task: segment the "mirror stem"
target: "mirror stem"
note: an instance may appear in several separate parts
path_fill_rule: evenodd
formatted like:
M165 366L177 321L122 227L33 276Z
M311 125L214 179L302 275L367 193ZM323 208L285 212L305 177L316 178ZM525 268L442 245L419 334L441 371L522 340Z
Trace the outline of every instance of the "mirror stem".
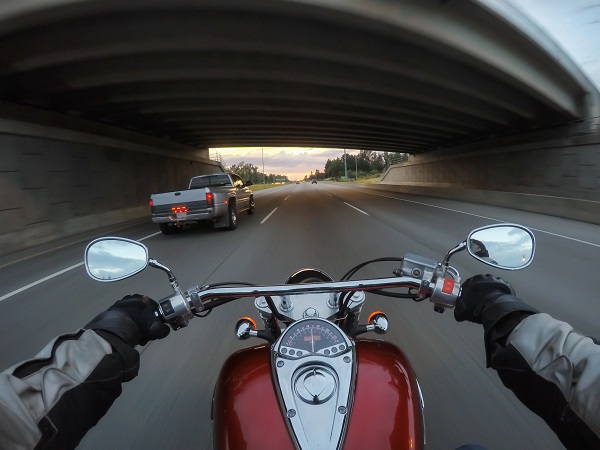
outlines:
M467 244L466 240L457 245L457 246L448 251L442 263L442 265L446 267L449 265L449 261L451 257L452 256L457 253L466 249L467 245Z
M182 295L182 293L178 281L172 271L166 266L160 263L154 259L150 259L148 264L152 267L159 269L167 273L168 277L173 289L176 294Z

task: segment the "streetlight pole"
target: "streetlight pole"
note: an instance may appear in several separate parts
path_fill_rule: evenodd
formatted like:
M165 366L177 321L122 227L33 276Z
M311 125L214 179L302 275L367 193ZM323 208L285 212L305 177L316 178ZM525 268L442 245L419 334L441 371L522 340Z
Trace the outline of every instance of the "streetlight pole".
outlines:
M265 181L265 176L264 159L264 147L261 147L262 162L263 170L263 185L266 184Z
M358 178L358 170L357 165L358 157L358 153L355 157L355 169L356 167L355 175L355 179L357 182Z
M344 161L345 177L346 181L348 179L347 174L347 158L346 149L344 149Z

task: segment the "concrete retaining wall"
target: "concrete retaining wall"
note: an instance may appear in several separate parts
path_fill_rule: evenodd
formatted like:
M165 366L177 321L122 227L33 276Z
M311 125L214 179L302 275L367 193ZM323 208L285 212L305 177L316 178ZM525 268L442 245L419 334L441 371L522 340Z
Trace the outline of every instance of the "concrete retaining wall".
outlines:
M409 162L392 166L383 176L381 184L375 188L468 201L512 208L600 224L600 135L589 135L556 140L514 145L475 151L472 145L468 148L448 150L415 157Z
M0 256L70 235L137 218L149 217L149 197L152 193L185 188L193 175L224 171L219 163L197 155L204 155L201 150L164 142L144 136L136 142L136 133L125 135L123 130L116 130L121 136L111 137L111 127L95 124L103 134L75 132L50 126L3 119L0 119Z

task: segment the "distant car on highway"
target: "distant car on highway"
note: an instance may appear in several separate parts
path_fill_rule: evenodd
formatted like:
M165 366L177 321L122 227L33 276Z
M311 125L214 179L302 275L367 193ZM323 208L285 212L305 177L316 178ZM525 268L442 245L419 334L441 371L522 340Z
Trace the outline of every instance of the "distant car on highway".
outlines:
M300 184L300 181L297 180L295 183L296 184Z
M312 184L317 184L317 180L316 179L312 179L312 183L311 181Z

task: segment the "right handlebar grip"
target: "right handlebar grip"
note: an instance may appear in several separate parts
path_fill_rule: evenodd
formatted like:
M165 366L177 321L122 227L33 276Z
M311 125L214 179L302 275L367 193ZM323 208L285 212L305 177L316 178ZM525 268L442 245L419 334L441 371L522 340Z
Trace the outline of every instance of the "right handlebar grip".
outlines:
M431 296L431 301L437 305L435 306L440 306L444 308L454 308L460 292L460 283L451 278L446 278L438 277L433 288L433 292Z

